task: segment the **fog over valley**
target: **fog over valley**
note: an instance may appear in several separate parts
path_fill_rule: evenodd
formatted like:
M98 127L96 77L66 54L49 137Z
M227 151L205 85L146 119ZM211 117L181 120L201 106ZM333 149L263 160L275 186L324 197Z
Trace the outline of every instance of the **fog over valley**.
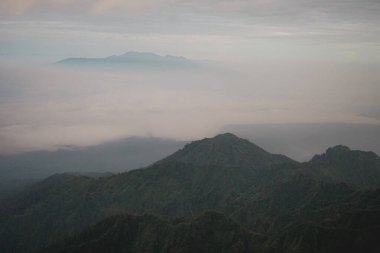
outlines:
M0 153L8 154L37 150L49 150L68 145L85 146L132 136L149 137L157 137L184 140L200 138L221 132L226 125L287 124L318 123L314 126L309 124L310 128L317 128L318 124L329 123L356 124L358 129L368 124L379 126L379 85L380 75L376 68L362 64L347 63L343 66L331 64L286 66L285 64L254 63L250 65L220 65L208 63L196 69L156 70L141 68L137 70L119 69L85 68L81 67L67 68L51 65L11 64L1 63L0 102ZM373 134L373 140L378 140L378 134ZM351 135L342 131L342 135Z
M65 145L84 146L132 136L150 136L186 140L195 139L223 132L224 127L230 125L335 123L380 125L380 75L379 71L380 57L379 2L371 0L358 1L260 0L227 1L223 0L192 1L176 0L145 1L90 0L86 1L4 0L0 5L0 154L8 154L36 150L55 149Z

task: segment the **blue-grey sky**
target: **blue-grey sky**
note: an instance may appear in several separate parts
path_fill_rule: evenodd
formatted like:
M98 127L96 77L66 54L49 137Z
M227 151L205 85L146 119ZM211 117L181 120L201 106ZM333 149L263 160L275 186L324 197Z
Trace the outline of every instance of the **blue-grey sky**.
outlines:
M117 138L137 135L189 139L215 134L226 125L245 124L323 123L328 122L363 124L380 124L380 1L372 0L202 0L1 0L0 8L0 153L49 148L64 145L86 145ZM141 51L182 56L212 64L206 70L195 72L151 73L129 73L51 68L46 64L70 57L103 57L122 54L128 51Z
M0 4L0 47L2 55L54 59L69 55L100 56L121 53L128 49L184 55L191 58L230 61L236 60L273 59L317 61L361 61L380 62L379 40L380 36L380 2L376 0L313 0L195 0L191 1L179 0L36 0L2 0Z

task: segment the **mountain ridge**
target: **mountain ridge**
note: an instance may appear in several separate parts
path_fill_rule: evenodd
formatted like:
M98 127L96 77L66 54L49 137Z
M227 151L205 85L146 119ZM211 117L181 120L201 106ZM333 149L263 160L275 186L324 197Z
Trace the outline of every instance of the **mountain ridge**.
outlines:
M49 151L30 151L24 153L0 156L0 199L4 198L21 190L30 184L30 182L36 182L57 173L64 173L68 172L75 173L106 173L104 172L118 173L147 166L160 159L174 152L184 145L187 141L181 141L148 137L131 137L127 138L84 147L66 147L61 149Z
M166 55L164 56L149 52L142 52L130 51L120 55L114 55L106 57L100 58L96 58L74 57L64 59L59 61L55 63L55 65L68 66L77 66L100 67L121 67L140 68L144 67L149 68L156 68L160 69L169 68L193 68L197 66L195 62L181 56Z
M360 207L354 203L362 202L361 209L377 208L379 199L375 195L355 193L367 190L353 184L345 184L353 178L338 174L331 181L320 175L320 171L330 170L332 166L320 168L321 164L309 163L297 163L285 157L273 155L250 142L230 134L224 134L191 143L182 149L162 160L144 168L106 177L92 178L80 175L56 175L41 182L24 191L11 200L0 203L0 245L8 245L4 252L22 252L41 249L49 244L66 236L76 234L104 219L116 214L125 213L140 215L145 213L166 219L191 218L207 210L214 210L234 220L244 228L256 233L261 233L275 239L299 223L304 224L311 221L320 224L330 217L338 216L342 210L355 210ZM353 163L352 170L359 170L361 163ZM358 160L366 163L366 156ZM358 154L350 151L342 154Z
M319 155L315 155L310 161L304 164L304 168L305 172L319 179L337 181L343 181L347 183L363 189L376 188L380 187L380 157L373 152L368 151L352 150L346 146L338 145L327 149L325 153Z
M192 142L188 144L182 149L167 157L157 162L158 163L162 163L174 161L185 163L194 164L200 166L205 166L212 165L237 167L241 166L256 167L269 167L274 164L281 163L297 163L297 162L283 155L271 154L250 141L240 138L233 134L229 133L222 134L219 134L212 138L205 138L201 140Z

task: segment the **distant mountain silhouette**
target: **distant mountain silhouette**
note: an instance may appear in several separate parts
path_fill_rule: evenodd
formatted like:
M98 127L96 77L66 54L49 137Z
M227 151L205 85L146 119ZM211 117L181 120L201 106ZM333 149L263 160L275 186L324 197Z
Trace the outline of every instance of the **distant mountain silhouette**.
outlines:
M12 193L21 189L33 182L37 181L57 173L65 173L69 172L82 173L103 173L107 172L118 173L146 166L172 153L184 145L187 142L167 139L131 137L115 141L111 141L92 146L82 147L72 147L50 151L36 151L4 156L0 156L0 199L5 197Z
M115 55L103 58L68 58L60 61L55 64L65 66L100 67L107 67L138 68L156 69L175 68L191 68L196 66L196 63L184 57L173 56L171 55L161 56L153 53L145 52L137 52L131 51L121 55Z
M344 249L345 240L352 240L352 249L373 249L373 237L366 237L366 233L380 231L378 226L357 228L356 222L362 219L368 221L379 218L380 195L378 191L365 191L361 184L352 183L352 178L343 173L335 173L333 178L320 175L332 167L339 171L350 165L349 170L362 175L360 183L374 182L366 173L377 167L362 170L363 166L376 164L378 157L372 153L353 151L341 146L330 149L325 155L317 156L308 163L298 163L285 156L271 154L254 144L230 134L223 134L215 137L193 142L171 155L147 167L112 176L95 178L84 175L68 174L54 175L12 198L2 202L0 206L0 243L2 252L22 252L39 250L67 236L76 234L104 219L122 213L127 213L140 215L146 213L168 220L184 219L190 220L208 210L214 210L234 220L244 230L257 234L262 234L265 241L259 245L261 252L315 252L315 247L321 247L322 252L333 252L333 249ZM118 247L123 247L123 232L119 238L112 222L104 222L109 226L104 226L105 241L99 237L103 232L96 230L93 242L83 234L78 237L83 239L70 239L67 245L73 245L73 250L91 250L99 243L107 243L110 238L105 231L114 231ZM183 238L175 237L157 239L158 245L182 245L185 252L191 252L191 241L177 244L171 241ZM337 231L336 244L329 238L314 239L318 231L330 231L331 235ZM138 238L131 242L141 242L144 231L130 233ZM160 230L149 228L146 236L158 236ZM123 231L137 231L132 229L121 220ZM206 225L203 231L215 231L215 225ZM218 242L214 249L225 244ZM365 213L371 213L370 218L366 218ZM183 236L187 236L185 228ZM82 243L84 248L77 246ZM225 252L235 252L231 249ZM169 230L176 231L176 227ZM244 249L251 249L245 245Z

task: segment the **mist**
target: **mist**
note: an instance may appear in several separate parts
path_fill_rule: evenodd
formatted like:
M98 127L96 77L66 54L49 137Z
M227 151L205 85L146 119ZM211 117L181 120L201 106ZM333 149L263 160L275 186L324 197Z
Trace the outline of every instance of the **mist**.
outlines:
M371 151L380 154L380 126L376 124L335 123L284 123L282 124L263 124L241 125L231 125L223 127L223 131L232 132L244 138L248 139L267 150L279 154L284 154L298 161L303 162L311 160L315 155L324 153L328 148L343 144L353 150Z
M380 76L376 68L362 64L319 65L313 64L291 65L256 62L248 65L221 65L209 63L196 70L163 70L157 71L141 69L137 71L101 69L62 68L51 65L11 64L2 64L0 68L1 73L0 94L0 153L7 154L36 150L55 149L66 145L85 146L132 136L149 137L158 137L185 140L200 138L221 132L226 125L247 124L319 123L328 122L364 124L379 124L379 112Z
M376 234L380 234L380 190L380 0L40 0L0 0L0 253L31 252L174 252L179 249L188 252L314 252L380 252Z
M9 154L35 150L56 149L64 145L86 146L132 136L158 137L185 140L196 139L222 132L229 125L280 124L310 124L335 123L363 125L380 125L380 75L378 70L380 61L380 33L379 2L370 0L358 2L337 0L312 2L308 0L234 1L215 0L211 1L124 1L92 0L86 1L4 0L0 5L0 154ZM163 70L120 68L58 68L54 63L70 57L88 58L121 55L130 51L146 52L184 57L200 65L197 69L168 68Z

